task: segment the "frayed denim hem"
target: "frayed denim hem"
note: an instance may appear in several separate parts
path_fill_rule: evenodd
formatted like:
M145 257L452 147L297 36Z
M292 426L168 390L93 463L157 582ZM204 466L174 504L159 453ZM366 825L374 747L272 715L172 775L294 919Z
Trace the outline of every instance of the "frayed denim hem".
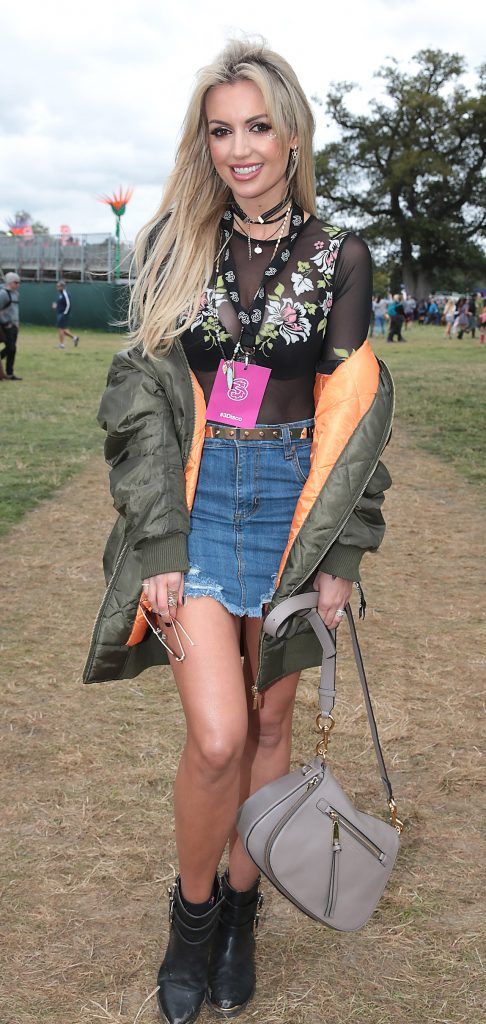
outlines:
M260 618L264 617L263 606L261 610L253 609L243 609L226 601L221 594L210 592L206 593L201 590L196 593L184 592L184 598L199 598L207 596L216 600L229 612L234 615L239 617ZM262 600L262 606L270 602L273 595Z
M198 566L192 566L185 577L184 600L188 598L211 597L216 600L230 613L238 617L263 618L263 606L271 601L275 590L275 585L270 589L267 595L262 595L258 607L246 608L231 603L224 596L222 586L207 576L203 576Z

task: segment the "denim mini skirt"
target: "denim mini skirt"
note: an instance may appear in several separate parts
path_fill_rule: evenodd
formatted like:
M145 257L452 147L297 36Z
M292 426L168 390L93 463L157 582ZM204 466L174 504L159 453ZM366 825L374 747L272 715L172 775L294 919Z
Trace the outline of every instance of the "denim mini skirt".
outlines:
M310 469L311 439L290 439L290 428L314 425L313 418L285 424L270 424L283 430L283 438L246 440L215 438L205 438L191 519L188 546L189 570L185 576L184 592L186 597L210 596L217 600L231 613L238 616L261 617L264 606L273 596L282 555L285 549L296 504Z

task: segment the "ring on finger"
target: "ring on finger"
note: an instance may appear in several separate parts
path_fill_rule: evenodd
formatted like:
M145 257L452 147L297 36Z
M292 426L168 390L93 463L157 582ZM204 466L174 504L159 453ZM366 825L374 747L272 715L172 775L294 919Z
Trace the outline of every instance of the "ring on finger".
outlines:
M336 618L341 619L344 617L345 613L345 609L338 608L336 611L335 616Z
M171 607L176 607L178 602L178 593L176 592L170 592L169 590L168 597L168 606Z

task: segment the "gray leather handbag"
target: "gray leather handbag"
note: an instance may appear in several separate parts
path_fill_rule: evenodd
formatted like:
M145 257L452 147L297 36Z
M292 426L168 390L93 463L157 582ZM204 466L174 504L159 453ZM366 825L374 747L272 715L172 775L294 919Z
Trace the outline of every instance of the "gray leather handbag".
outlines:
M322 645L323 657L319 690L320 712L315 721L321 734L314 759L297 770L264 786L247 799L239 809L237 822L238 832L249 855L277 889L307 915L335 929L349 931L361 928L374 911L390 875L397 855L402 824L399 820L381 749L351 609L346 606L354 653L362 688L375 751L390 810L391 824L356 809L337 781L326 761L329 734L334 724L332 715L335 699L336 631L327 629L316 609L319 594L314 591L286 599L265 617L263 629L274 636L282 636L291 617L299 613L309 620Z

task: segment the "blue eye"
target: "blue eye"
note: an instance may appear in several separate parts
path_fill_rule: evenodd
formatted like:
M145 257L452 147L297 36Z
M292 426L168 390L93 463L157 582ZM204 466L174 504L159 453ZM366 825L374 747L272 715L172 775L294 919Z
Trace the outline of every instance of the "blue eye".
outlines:
M257 129L258 131L255 133L262 133L262 134L271 130L271 125L270 125L266 123L260 122L254 125L253 125L251 130Z
M213 129L210 134L218 138L222 137L226 134L228 130L226 128L222 127L218 127L214 129Z

